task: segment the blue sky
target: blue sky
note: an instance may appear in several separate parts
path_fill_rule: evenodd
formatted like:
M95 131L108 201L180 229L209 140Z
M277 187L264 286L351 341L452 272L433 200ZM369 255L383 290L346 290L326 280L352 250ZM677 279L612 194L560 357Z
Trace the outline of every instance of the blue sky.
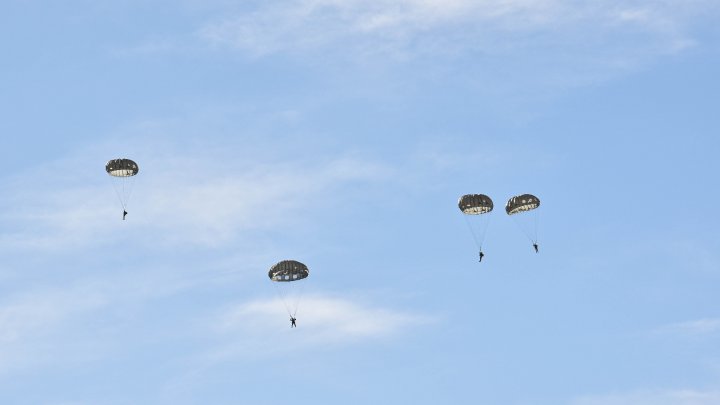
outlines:
M714 1L409 0L185 1L63 2L8 0L1 14L0 135L0 402L11 404L396 404L478 403L525 405L706 405L720 403L720 317L717 294L720 272L715 158L720 153L718 104L720 60L719 4ZM310 268L295 330L266 275L269 266L282 259L299 259ZM485 193L495 200L482 263L456 203L460 194ZM510 196L530 192L540 197L540 255L501 209ZM126 222L103 167L107 159L132 157L140 166Z

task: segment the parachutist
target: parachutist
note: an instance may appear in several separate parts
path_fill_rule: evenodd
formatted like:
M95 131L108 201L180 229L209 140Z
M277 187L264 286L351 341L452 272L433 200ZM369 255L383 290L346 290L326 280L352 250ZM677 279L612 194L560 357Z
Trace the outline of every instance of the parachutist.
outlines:
M132 178L140 171L137 163L129 159L119 158L121 159L113 159L107 162L105 169L108 175L115 179L113 182L113 186L123 209L123 220L126 220L127 211L125 210L128 205L128 201L132 190Z
M538 246L538 244L537 243L533 243L533 248L534 248L536 253L539 253Z
M488 214L493 210L494 205L492 200L489 196L482 194L467 194L460 197L458 202L458 206L464 217L479 251L479 262L481 262L484 256L482 250L482 245L489 222L489 218Z
M268 272L268 276L270 280L275 286L279 296L284 305L291 322L291 328L297 327L295 315L297 314L301 296L302 286L301 280L306 279L309 275L309 271L306 265L300 262L293 260L283 260L272 266Z

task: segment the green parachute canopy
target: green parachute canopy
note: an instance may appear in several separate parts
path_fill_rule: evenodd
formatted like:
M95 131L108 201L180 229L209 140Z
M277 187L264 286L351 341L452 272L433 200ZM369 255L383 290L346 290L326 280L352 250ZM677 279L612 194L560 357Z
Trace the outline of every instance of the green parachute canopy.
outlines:
M300 262L293 260L284 260L277 263L269 269L268 276L272 282L290 282L304 279L309 276L309 271L306 265Z
M489 213L493 210L494 205L490 197L483 194L467 194L459 198L458 205L459 209L466 215L477 215Z
M505 210L508 215L513 215L519 213L536 209L540 206L540 200L535 196L531 194L524 194L512 197L507 202Z
M134 176L138 173L139 169L137 163L130 159L120 158L108 161L105 167L107 172L110 176L117 177L129 177Z

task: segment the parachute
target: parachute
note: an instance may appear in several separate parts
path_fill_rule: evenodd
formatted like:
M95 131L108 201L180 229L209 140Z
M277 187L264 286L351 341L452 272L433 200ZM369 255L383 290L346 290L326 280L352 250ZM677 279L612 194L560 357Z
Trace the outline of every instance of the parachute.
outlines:
M536 251L538 251L538 212L536 209L540 206L540 202L539 198L531 194L523 194L521 195L512 197L508 201L505 208L507 214L512 217L531 242Z
M134 182L134 176L136 176L139 171L139 167L135 161L128 159L120 158L108 161L105 167L106 171L111 178L115 190L123 209L123 221L127 212L127 206L133 190Z
M489 222L489 215L484 215L491 212L494 206L492 200L489 196L482 194L469 194L461 196L457 205L462 212L478 248L481 261L484 254L482 251L482 247Z
M276 290L282 301L290 317L293 318L296 316L302 295L302 288L305 284L299 281L306 279L309 275L309 268L304 264L294 260L283 260L272 266L268 272L268 276L275 286Z
M485 214L491 212L494 206L491 198L483 194L469 194L461 196L458 202L458 206L463 213L469 215L476 215Z
M513 197L508 200L506 207L506 212L508 215L512 215L526 211L534 210L540 206L540 200L536 196L529 194L524 194L522 195Z

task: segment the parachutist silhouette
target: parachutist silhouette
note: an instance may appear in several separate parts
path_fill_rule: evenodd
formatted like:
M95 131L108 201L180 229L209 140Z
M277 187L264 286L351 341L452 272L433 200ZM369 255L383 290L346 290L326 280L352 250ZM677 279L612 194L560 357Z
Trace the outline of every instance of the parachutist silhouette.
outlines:
M291 324L291 328L294 327L296 327L296 318L292 317L290 318Z
M458 204L459 209L463 213L467 224L472 234L479 252L479 262L481 262L484 256L482 249L482 245L489 222L488 214L492 211L494 206L492 200L489 196L482 194L467 194L460 197Z
M108 175L115 179L113 182L113 186L123 209L123 220L126 220L128 202L132 189L132 180L129 180L139 172L139 168L136 162L129 159L119 158L121 159L113 159L107 162L105 169ZM126 185L128 185L127 191L126 189Z
M538 244L537 243L533 243L533 248L534 248L536 253L539 253L538 246Z

